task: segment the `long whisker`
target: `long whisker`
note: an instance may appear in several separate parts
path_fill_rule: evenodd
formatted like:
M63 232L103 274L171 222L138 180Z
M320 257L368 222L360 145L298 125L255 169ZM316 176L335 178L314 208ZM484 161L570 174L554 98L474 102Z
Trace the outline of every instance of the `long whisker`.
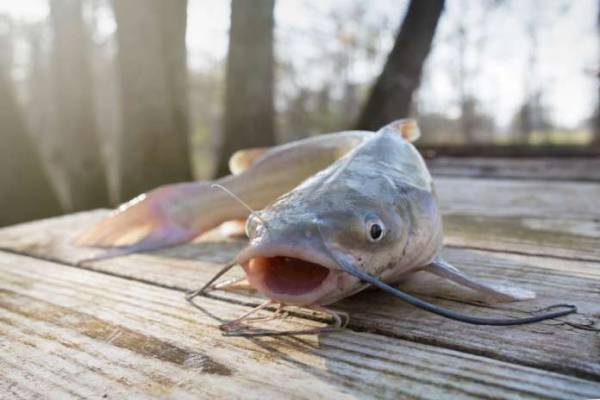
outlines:
M557 308L565 308L565 310L534 315L530 317L510 319L476 317L456 312L424 301L418 298L386 284L377 278L361 270L355 266L336 256L328 245L317 221L316 227L321 237L324 248L329 255L340 267L344 271L358 278L362 281L373 285L389 293L414 306L433 313L453 320L476 325L506 326L527 324L555 318L578 312L576 306L567 304L557 304L546 308L545 310Z
M237 201L244 207L250 211L251 213L255 213L256 211L229 189L224 186L219 184L213 183L212 185L211 183L211 188L217 188L222 190L225 192Z
M230 190L224 186L216 183L211 184L211 188L217 188L222 190L230 196L245 208L250 211L251 216L252 215L262 222L267 229L268 231L268 226L265 220L258 215L257 211L252 208L249 204L244 201L238 196Z

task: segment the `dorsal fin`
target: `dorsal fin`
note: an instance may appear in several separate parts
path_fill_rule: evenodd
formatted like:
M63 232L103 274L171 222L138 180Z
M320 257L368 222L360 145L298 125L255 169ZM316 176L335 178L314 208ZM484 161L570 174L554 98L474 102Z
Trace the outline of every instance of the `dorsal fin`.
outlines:
M229 160L229 169L233 175L237 175L245 170L249 167L261 156L270 148L268 147L257 147L255 148L250 148L237 151L233 154Z
M413 142L419 139L420 135L420 130L416 120L411 118L405 118L396 120L384 126L380 131L387 130L392 130L397 133L402 137L409 142Z

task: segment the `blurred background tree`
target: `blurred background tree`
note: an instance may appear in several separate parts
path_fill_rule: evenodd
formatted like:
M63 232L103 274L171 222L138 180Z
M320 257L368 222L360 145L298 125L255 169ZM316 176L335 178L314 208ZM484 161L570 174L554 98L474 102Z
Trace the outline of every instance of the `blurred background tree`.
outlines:
M119 177L117 195L118 201L123 201L163 184L192 179L188 141L188 125L187 58L185 42L187 15L187 0L115 0L113 4L117 29L118 57L122 127L117 146L119 151L118 164Z
M412 101L413 93L419 86L424 62L429 53L438 22L444 7L444 0L412 0L396 39L395 43L382 72L379 76L363 109L357 125L357 129L375 130L393 120L409 116Z
M50 154L51 169L55 172L57 187L64 209L68 211L84 210L109 205L107 183L96 133L90 53L90 39L83 20L81 0L50 0L50 19L53 35L50 57L50 68L51 98L57 99L50 104L55 114L52 126L47 126L52 133L46 143Z
M58 200L44 171L38 152L28 132L11 83L10 74L13 55L12 47L14 30L11 21L4 17L0 17L0 138L1 142L0 151L0 210L0 225L12 224L26 219L41 218L57 214L61 211Z
M565 152L600 144L599 70L600 4L597 0L480 0L405 0L257 1L186 0L0 0L2 47L0 98L1 172L0 225L61 213L112 205L163 184L226 174L228 156L237 149L286 142L317 134L358 127L375 129L392 119L408 115L418 117L423 133L421 147L461 146L476 155L488 146L504 146L508 151L552 147Z
M593 127L594 135L593 144L600 146L600 53L599 51L597 56L598 64L594 72L594 69L592 73L596 78L597 94L595 115L593 119ZM600 2L598 2L597 18L596 25L598 47L600 48Z
M274 67L274 0L263 0L256 2L241 0L231 0L231 23L226 73L226 78L224 128L217 172L218 176L229 175L228 159L237 150L252 147L271 146L275 144L273 71Z

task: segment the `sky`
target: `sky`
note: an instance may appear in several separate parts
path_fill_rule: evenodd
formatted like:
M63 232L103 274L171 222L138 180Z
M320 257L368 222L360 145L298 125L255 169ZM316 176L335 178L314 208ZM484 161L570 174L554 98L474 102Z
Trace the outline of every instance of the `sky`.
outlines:
M432 108L441 108L450 103L453 92L452 87L456 84L449 71L456 59L456 45L443 45L450 42L453 28L461 17L468 21L473 30L487 36L481 60L480 73L473 78L474 84L472 89L480 99L488 112L493 112L501 122L506 124L513 115L525 95L526 82L529 78L531 86L543 88L543 100L549 108L551 118L561 125L573 126L591 114L596 104L597 80L591 71L599 71L598 45L600 41L596 29L597 1L580 0L568 1L546 0L530 0L512 1L490 14L486 21L481 19L482 7L467 7L471 5L482 5L481 1L469 0L449 0L446 19L442 21L437 34L437 46L432 53L429 74L432 102L440 102ZM531 48L526 26L528 22L537 19L541 23L537 33L539 45L537 69L532 75L527 67ZM448 109L455 115L459 110ZM473 56L470 61L474 64Z
M516 111L522 103L528 87L543 89L542 101L548 108L551 119L556 123L566 127L575 127L591 115L596 104L597 82L594 74L599 68L599 42L596 26L598 1L594 0L532 0L506 1L486 14L485 2L480 0L448 0L425 72L422 92L419 97L422 109L458 116L457 49L455 36L457 24L462 20L469 32L466 60L467 69L471 74L469 91L480 100L482 109L494 115L500 126L507 126ZM314 60L317 48L328 45L327 15L353 2L346 0L278 0L276 8L276 24L277 56L281 59L292 60L302 66L302 84L317 86L328 79L331 72ZM229 2L224 0L189 0L187 41L189 67L193 70L209 69L222 64L227 50L227 34L229 26ZM371 0L366 11L369 15L365 19L376 26L381 23L382 33L379 45L383 52L379 58L356 58L349 78L356 83L370 82L379 73L405 9L406 2L399 8L394 0ZM7 13L18 19L33 21L48 17L48 8L46 0L0 0L0 14ZM527 31L527 25L537 22L536 36L538 43L537 66L533 71L527 67L531 54L531 37ZM108 35L116 28L109 12L98 24L102 33ZM350 32L361 29L348 20L343 28ZM477 50L478 41L483 42L482 50Z

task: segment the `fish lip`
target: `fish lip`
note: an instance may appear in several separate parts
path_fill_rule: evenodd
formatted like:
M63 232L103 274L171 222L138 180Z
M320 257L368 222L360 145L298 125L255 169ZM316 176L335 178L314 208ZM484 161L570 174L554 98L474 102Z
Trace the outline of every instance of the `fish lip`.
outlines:
M252 258L261 257L269 258L279 256L294 258L317 264L330 270L338 270L340 269L336 262L328 256L320 251L316 251L313 249L304 248L301 246L274 244L267 244L253 245L251 244L244 249L237 255L236 260L238 264L243 265L251 260Z

